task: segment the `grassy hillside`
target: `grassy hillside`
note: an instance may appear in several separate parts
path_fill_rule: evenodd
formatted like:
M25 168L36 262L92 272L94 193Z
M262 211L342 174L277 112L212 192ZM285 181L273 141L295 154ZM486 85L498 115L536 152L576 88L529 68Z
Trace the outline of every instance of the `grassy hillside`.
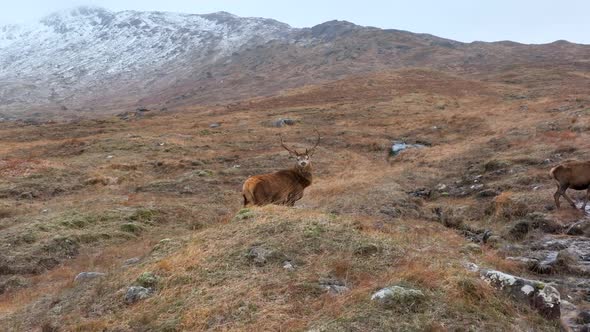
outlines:
M541 275L511 257L522 246L545 235L541 228L515 236L514 225L539 215L560 227L584 217L574 210L551 210L554 185L548 177L548 168L565 159L587 159L590 143L587 132L590 127L590 76L583 72L549 72L543 68L530 68L477 78L455 76L432 70L418 69L378 73L284 92L274 97L247 100L227 106L186 108L181 112L155 114L127 121L116 118L36 125L2 123L0 129L0 326L6 331L187 331L196 330L431 331L555 331L560 322L544 320L536 311L489 286L464 266L468 263L549 282L563 274ZM292 166L276 135L282 132L288 143L303 149L314 142L314 127L322 133L322 141L313 160L314 182L294 208L271 206L241 210L241 184L248 176ZM402 298L393 305L383 306L370 299L374 293L393 284L422 292L420 298ZM146 298L131 304L124 300L129 286L143 286L154 290ZM388 154L394 140L426 145L392 156ZM83 271L104 272L106 276L74 282L74 276ZM270 124L281 117L295 119L296 125L277 128ZM484 229L493 232L494 242L473 241ZM584 302L572 291L571 301L583 308ZM571 290L561 287L562 297ZM137 256L139 262L124 262Z

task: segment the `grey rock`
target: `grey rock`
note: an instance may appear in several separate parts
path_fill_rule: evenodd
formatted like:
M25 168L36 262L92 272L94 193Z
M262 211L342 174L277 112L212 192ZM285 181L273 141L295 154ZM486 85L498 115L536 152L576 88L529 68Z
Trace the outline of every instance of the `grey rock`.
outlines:
M286 270L291 271L295 270L295 267L292 262L288 261L284 261L283 264L283 268Z
M77 282L82 282L106 276L106 273L98 272L81 272L75 277L74 281Z
M320 278L319 283L322 288L326 290L331 294L336 295L340 295L350 291L350 288L347 287L343 281L337 279L331 278L327 277L329 278Z
M125 295L124 300L127 304L131 304L141 300L143 300L150 297L153 293L153 289L139 286L133 286L129 287Z
M493 270L481 270L480 275L482 279L495 288L499 289L513 297L517 301L531 305L535 309L542 315L548 319L556 320L560 318L561 314L560 303L561 301L559 292L554 287L539 281L529 280Z
M415 308L424 302L426 297L422 291L420 290L407 287L397 286L389 286L391 287L384 288L375 293L371 296L371 300L374 301L387 308L393 308L397 307L407 309Z
M135 258L131 258L124 261L123 266L135 265L136 264L140 262L142 260L138 257L133 257Z
M212 123L208 126L211 128L218 128L222 125L219 123Z
M409 144L403 141L394 141L391 148L390 155L392 156L396 156L401 152L408 149L415 148L423 148L427 146L423 144Z
M278 127L291 126L296 124L296 121L292 119L288 118L280 118L272 123L272 124L274 127Z

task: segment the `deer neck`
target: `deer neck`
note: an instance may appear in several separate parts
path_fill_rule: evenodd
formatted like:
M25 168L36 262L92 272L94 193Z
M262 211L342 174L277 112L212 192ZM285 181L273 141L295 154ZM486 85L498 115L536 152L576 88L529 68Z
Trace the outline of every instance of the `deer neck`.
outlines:
M312 169L310 164L309 166L303 167L295 167L294 171L303 181L306 185L307 186L311 185L312 181Z

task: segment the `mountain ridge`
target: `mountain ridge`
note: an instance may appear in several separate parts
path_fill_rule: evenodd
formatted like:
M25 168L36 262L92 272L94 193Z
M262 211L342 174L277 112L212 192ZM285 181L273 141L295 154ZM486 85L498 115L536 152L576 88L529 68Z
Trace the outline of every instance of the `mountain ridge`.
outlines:
M113 12L98 7L78 7L70 10L50 14L32 26L0 26L0 118L45 117L55 114L76 117L108 113L136 107L171 108L185 105L225 103L251 97L271 95L281 90L340 79L352 75L411 67L423 67L446 71L474 73L489 72L507 66L532 65L587 66L578 59L590 58L590 46L562 42L540 45L530 45L507 42L486 43L482 42L464 43L427 34L418 34L401 30L366 27L345 21L332 20L309 28L295 28L273 19L240 17L230 13L190 14L130 11Z

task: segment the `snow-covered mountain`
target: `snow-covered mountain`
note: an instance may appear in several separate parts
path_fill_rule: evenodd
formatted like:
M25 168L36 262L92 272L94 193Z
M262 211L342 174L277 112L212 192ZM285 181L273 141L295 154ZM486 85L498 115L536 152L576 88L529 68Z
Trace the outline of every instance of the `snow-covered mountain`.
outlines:
M246 44L251 45L261 44L273 39L283 38L292 30L288 25L270 19L252 18L242 18L223 12L204 15L133 11L113 12L100 8L81 7L53 14L32 25L13 25L0 27L0 99L3 110L13 105L19 107L23 105L78 105L77 101L89 102L111 96L122 97L121 89L129 89L129 95L164 77L174 80L173 73L178 70L182 71L189 67L201 66L232 54ZM140 88L136 81L144 81Z
M276 94L280 90L331 81L353 75L410 67L419 67L489 78L508 68L540 67L587 73L589 69L590 46L574 44L563 41L542 45L526 45L509 42L485 43L462 43L430 35L360 26L344 21L329 21L310 28L296 29L275 20L259 18L245 18L222 12L205 15L131 11L115 12L93 7L81 7L50 15L31 25L0 27L0 119L29 117L42 119L56 114L74 117L128 110L135 107L168 108L188 105L235 102L252 97Z

